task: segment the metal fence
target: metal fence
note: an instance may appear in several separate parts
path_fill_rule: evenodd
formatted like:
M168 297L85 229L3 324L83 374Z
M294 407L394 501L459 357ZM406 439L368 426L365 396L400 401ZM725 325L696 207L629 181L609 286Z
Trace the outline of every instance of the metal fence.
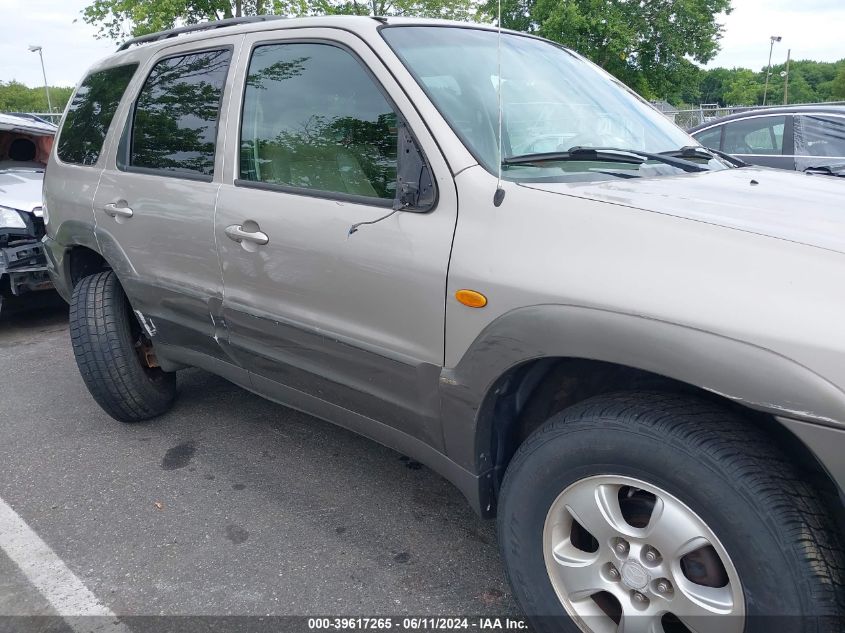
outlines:
M27 113L28 115L36 117L52 123L57 125L60 121L63 113Z
M760 106L733 106L723 107L716 104L702 104L698 108L685 110L664 110L661 112L681 128L688 129L715 119L733 114L750 110L756 110L783 107L782 105ZM845 102L830 102L814 104L789 104L792 105L817 105L821 106L840 105L845 105Z

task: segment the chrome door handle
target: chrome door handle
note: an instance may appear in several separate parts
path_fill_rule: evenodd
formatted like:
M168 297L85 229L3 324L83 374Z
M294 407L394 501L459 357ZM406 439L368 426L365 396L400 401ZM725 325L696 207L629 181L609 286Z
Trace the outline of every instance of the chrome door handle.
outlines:
M260 231L251 232L243 230L242 225L231 225L225 228L225 234L234 241L238 242L247 241L260 245L264 245L268 243L269 239L268 235Z
M133 210L128 207L119 207L114 203L108 203L103 206L103 211L108 215L115 218L119 216L125 218L129 218L133 216Z

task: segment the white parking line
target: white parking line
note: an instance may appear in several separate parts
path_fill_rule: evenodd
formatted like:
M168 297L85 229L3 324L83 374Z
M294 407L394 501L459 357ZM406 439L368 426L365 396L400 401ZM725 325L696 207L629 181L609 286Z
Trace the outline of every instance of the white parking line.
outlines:
M19 568L32 584L76 633L129 633L129 629L118 621L114 613L99 601L55 553L4 500L0 499L0 547Z

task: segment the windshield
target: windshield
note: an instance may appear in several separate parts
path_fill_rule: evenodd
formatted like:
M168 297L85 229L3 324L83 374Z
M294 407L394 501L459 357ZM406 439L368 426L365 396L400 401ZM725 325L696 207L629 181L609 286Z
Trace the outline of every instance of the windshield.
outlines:
M567 151L574 147L611 148L637 150L657 154L696 144L688 135L614 79L568 50L535 38L503 33L501 39L502 158L506 164L511 157ZM398 26L381 29L383 36L477 160L491 173L497 173L499 161L497 95L498 78L497 32L471 28L426 26ZM604 161L569 159L565 161L545 160L536 163L506 165L503 177L512 180L593 180L606 178L682 174L679 168L653 161L608 164ZM723 161L703 159L702 165L715 169L725 168Z

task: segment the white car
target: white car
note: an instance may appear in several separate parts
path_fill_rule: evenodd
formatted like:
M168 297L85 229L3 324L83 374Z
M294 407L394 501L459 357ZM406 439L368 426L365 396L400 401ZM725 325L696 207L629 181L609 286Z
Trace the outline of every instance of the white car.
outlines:
M52 288L45 266L45 259L41 242L44 232L41 192L46 164L56 132L56 126L41 120L0 113L0 308L4 298Z

